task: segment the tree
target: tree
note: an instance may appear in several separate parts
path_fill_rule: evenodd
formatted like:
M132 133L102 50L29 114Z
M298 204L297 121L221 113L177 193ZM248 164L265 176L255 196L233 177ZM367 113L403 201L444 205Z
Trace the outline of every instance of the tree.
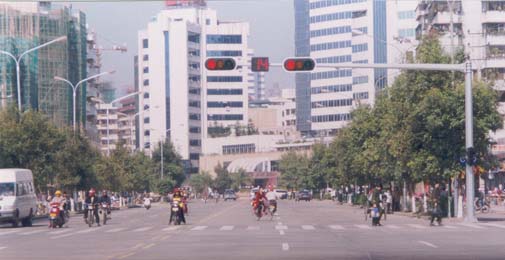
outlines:
M176 152L174 147L171 142L163 142L163 159L164 157L163 166L163 175L168 177L174 180L175 186L180 187L185 179L184 168L182 162L181 156ZM161 168L161 151L160 149L161 145L158 145L156 149L153 151L152 158L154 162L157 166L159 172Z
M231 173L231 179L232 181L231 188L235 190L235 191L239 191L242 187L253 184L252 183L252 179L251 176L243 169L241 168L236 172Z
M214 181L214 188L216 188L217 189L219 193L224 193L225 189L229 189L231 187L232 181L232 180L229 173L227 169L222 166L221 163L218 163L214 170L216 174L216 177Z
M202 173L192 175L190 178L189 182L192 188L198 193L204 193L205 191L208 187L212 187L213 182L212 177L209 173L205 172L200 172Z
M296 189L303 188L303 180L304 176L308 174L309 170L309 159L304 155L299 155L292 151L282 155L279 165L279 168L281 173L280 182L281 185L289 189Z

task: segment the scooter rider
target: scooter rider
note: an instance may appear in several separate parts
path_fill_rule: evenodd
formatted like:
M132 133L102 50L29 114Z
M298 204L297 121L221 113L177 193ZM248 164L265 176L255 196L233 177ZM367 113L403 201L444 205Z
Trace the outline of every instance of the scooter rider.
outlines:
M88 223L88 208L90 207L94 207L94 213L97 225L100 226L100 221L98 213L98 206L100 202L100 200L97 196L96 198L95 189L93 188L89 191L88 195L85 200L85 203L87 206L84 211L84 219L87 225Z
M66 206L67 202L66 198L62 196L62 192L59 190L58 189L55 193L53 198L52 199L49 204L55 203L59 203L60 212L60 216L63 220L64 219L66 211Z
M184 212L183 199L181 191L179 189L175 189L173 197L172 202L177 202L179 207L178 213L180 214L181 221L185 224L186 224L185 215L184 217ZM173 212L171 209L170 214L170 219L169 223L172 223L173 217Z
M274 206L274 210L272 211L272 215L273 213L274 215L278 208L277 203L277 201L278 197L272 186L270 184L269 189L269 191L267 192L265 196L269 203L269 205L273 205Z
M252 204L254 212L256 212L256 211L261 204L263 207L263 213L267 212L266 211L266 209L264 201L267 200L264 192L262 188L260 186L260 189L255 193L254 198Z
M103 190L102 195L100 199L100 203L106 203L108 206L107 214L110 216L111 212L111 199L108 195L106 190Z

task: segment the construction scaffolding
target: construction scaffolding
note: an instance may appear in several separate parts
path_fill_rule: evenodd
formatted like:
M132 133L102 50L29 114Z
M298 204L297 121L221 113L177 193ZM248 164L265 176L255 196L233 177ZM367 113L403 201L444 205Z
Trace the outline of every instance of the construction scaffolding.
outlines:
M63 6L55 8L49 3L29 3L17 4L0 2L0 49L16 55L36 46L62 36L67 36L67 41L45 47L27 55L21 61L20 66L22 102L25 109L31 108L42 112L48 116L56 125L61 126L69 125L72 121L72 92L69 86L54 80L54 76L59 76L67 79L75 83L86 76L86 23L84 13L80 12L73 14L70 8ZM5 98L8 102L0 102L4 106L17 100L15 63L11 58L5 55L0 55L0 64L6 64L0 67L0 87L0 98ZM86 119L86 85L79 89L78 97L77 114L79 124L85 125Z

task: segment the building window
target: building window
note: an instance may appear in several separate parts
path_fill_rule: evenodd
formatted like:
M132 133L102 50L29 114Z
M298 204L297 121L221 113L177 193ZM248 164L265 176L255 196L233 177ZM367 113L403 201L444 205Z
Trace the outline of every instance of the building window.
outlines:
M348 77L352 76L352 70L350 69L339 69L341 70L328 71L324 72L320 72L312 73L311 75L311 79L313 80L324 79L335 78Z
M319 51L332 49L349 48L352 46L350 39L345 41L333 42L328 43L314 44L310 46L312 52L313 51Z
M143 81L143 86L149 86L149 80L147 79Z
M208 115L208 120L213 121L238 121L243 120L243 115L241 114L225 114L227 115L219 114L215 114L213 115Z
M143 69L143 73L149 73L149 67L144 67Z
M352 62L352 63L359 64L368 64L368 59L363 59L365 60L357 60Z
M207 82L242 82L243 80L244 79L240 76L208 76L207 78Z
M312 120L311 121L315 123L330 122L343 121L347 121L351 120L351 115L348 113L344 114L336 114L324 115L312 116Z
M223 154L238 154L249 153L253 153L256 151L255 146L255 144L241 144L239 145L224 145L222 146L222 150Z
M353 93L353 99L357 100L368 99L369 97L369 93L367 92L356 92L358 93Z
M352 84L344 84L342 85L332 85L317 87L312 88L311 91L312 94L328 93L343 92L348 92L352 91Z
M398 34L399 37L402 38L414 37L415 35L415 29L399 29Z
M353 85L364 84L364 83L368 83L368 76L356 76L358 77L353 77Z
M348 106L352 106L352 103L353 99L341 99L337 100L326 100L322 101L312 102L311 107L314 109L328 107L335 107Z
M368 49L368 44L366 43L362 43L364 44L360 44L352 45L352 52L354 53L367 51Z
M149 98L149 93L144 93L143 97L146 99Z
M398 12L398 19L402 20L409 19L414 19L416 14L415 11L402 11Z
M194 133L196 134L201 133L201 128L199 127L191 127L189 130L190 133Z
M241 44L242 42L242 35L207 35L207 44Z
M207 95L241 95L243 94L243 90L241 89L207 89Z
M149 56L146 54L144 55L143 56L143 61L148 61L149 60Z
M142 43L143 47L144 48L148 48L149 47L148 44L148 39L143 39Z
M329 35L333 35L340 34L349 33L352 31L351 26L341 26L337 27L327 28L323 29L315 30L310 31L310 37L312 38L325 36Z
M310 3L310 9L314 9L327 7L341 5L357 3L365 2L368 0L321 0L319 1Z
M331 57L317 58L316 61L318 63L340 63L351 62L352 56L350 55L344 55L340 56L335 56Z
M201 120L201 115L199 114L190 113L189 116L189 120L197 120L197 121Z
M211 24L211 20L210 19L206 19L206 25L210 25Z
M199 160L200 155L197 153L190 153L190 160Z
M242 56L242 51L207 51L207 56L210 57L231 57Z
M194 107L199 108L201 107L200 102L201 101L189 101L189 107Z
M201 146L201 140L190 140L189 143L190 146Z
M150 136L150 132L151 131L147 130L144 132L144 136Z
M368 32L368 28L366 27L361 27L353 29L353 31L360 31L361 33L357 35L367 34ZM354 33L353 36L355 35Z
M234 102L231 101L227 102L207 102L207 107L212 108L222 108L229 107L242 108L243 106L243 102Z
M150 147L150 143L148 142L146 143L144 143L144 147L145 149L149 149Z
M150 123L150 119L151 118L147 117L145 118L144 119L144 123L146 124Z

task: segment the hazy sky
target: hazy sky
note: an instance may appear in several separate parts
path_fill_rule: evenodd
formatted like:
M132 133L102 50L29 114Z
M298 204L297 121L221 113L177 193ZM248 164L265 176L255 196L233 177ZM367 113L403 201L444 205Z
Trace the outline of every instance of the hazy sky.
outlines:
M102 71L116 69L116 74L106 77L114 82L114 86L122 88L133 85L133 58L137 50L137 32L145 28L149 20L164 8L164 1L112 2L91 3L87 2L72 1L74 9L80 9L86 13L88 25L98 33L99 45L106 47L126 43L128 50L127 54L111 51L104 51ZM214 1L210 0L207 5L211 8L217 9L219 20L245 21L250 23L250 36L249 40L250 48L255 49L256 56L269 56L271 61L280 62L283 58L294 55L294 17L293 4L291 0L229 0ZM265 75L268 87L277 81L284 87L294 87L293 76L284 72L280 69L273 69Z

